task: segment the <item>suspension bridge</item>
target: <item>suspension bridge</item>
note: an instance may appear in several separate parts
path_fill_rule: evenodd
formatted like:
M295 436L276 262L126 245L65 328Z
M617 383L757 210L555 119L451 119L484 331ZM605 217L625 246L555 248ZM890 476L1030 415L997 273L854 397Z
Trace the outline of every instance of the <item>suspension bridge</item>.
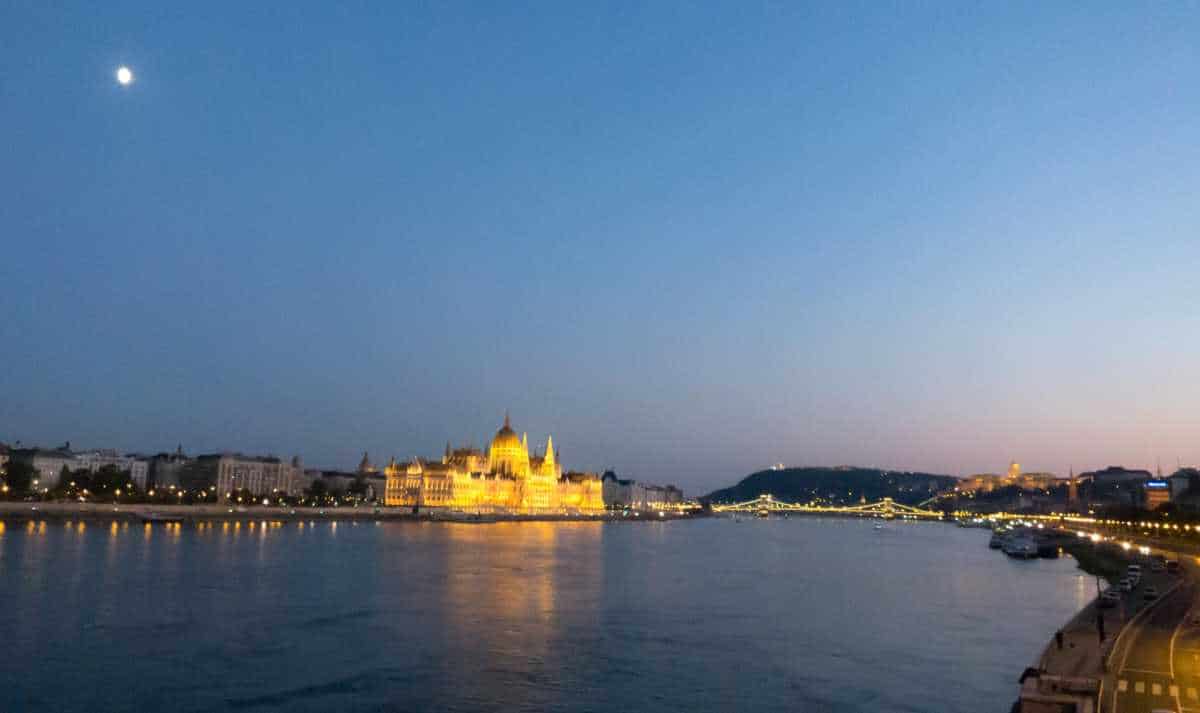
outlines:
M775 514L801 514L834 515L891 519L897 518L912 519L941 519L944 513L898 503L890 497L886 497L879 501L851 506L832 506L795 504L777 500L769 493L760 495L756 498L745 502L728 504L712 504L711 509L717 513L748 513L764 516Z

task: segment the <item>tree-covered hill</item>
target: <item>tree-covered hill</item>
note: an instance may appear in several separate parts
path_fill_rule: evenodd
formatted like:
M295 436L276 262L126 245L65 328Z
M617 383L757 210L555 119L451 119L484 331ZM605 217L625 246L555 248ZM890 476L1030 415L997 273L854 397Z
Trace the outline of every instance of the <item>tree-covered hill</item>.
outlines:
M940 491L954 486L959 480L951 476L924 473L843 466L833 467L807 467L760 471L747 476L734 486L712 492L702 499L712 502L743 502L768 492L777 499L789 502L806 503L817 501L832 504L855 504L864 498L869 502L888 496L903 504L915 504L925 500Z

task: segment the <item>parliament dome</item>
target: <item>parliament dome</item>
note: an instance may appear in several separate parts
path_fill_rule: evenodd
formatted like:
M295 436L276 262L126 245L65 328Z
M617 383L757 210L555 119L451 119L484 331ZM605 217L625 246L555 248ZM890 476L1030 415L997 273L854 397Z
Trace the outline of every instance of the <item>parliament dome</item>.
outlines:
M489 468L491 472L519 477L526 477L529 472L529 457L527 447L524 441L512 430L508 415L506 414L504 424L497 432L491 443L489 451Z
M491 443L492 449L501 448L518 448L522 445L520 439L517 435L511 428L508 415L506 413L504 424L497 432Z

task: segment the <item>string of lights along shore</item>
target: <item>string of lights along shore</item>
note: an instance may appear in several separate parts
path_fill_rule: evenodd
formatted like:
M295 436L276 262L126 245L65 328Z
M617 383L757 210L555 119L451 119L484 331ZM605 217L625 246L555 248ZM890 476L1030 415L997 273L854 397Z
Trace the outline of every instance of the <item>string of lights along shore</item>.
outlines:
M741 2L215 2L0 0L0 643L0 713L353 713L392 711L611 713L809 712L1200 713L1200 2Z

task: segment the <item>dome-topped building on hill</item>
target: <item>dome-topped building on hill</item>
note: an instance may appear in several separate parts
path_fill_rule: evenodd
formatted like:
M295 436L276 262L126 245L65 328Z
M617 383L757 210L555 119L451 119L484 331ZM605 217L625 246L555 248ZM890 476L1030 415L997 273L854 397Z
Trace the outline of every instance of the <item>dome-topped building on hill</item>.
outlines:
M387 467L386 505L405 507L442 507L473 512L546 512L550 511L597 512L604 510L601 480L593 474L569 473L564 476L551 437L547 438L544 453L530 456L527 434L518 438L506 413L504 422L493 438L486 454L477 449L468 447L453 449L448 443L440 461L415 459L405 467L392 464Z

